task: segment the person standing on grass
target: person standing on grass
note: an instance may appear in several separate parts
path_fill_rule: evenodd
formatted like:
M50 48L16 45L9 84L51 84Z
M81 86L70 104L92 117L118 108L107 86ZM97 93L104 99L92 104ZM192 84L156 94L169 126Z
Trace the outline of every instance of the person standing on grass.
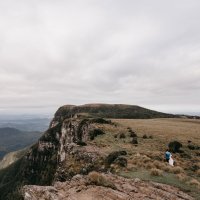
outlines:
M165 158L167 162L169 162L171 155L171 154L168 149L167 149L165 153Z

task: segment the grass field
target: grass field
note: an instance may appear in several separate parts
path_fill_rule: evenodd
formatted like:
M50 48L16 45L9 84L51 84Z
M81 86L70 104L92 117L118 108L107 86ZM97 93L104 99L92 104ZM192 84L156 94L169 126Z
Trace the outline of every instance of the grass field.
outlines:
M115 119L117 120L112 120L117 126L106 125L102 125L102 129L107 133L98 137L93 142L102 149L103 153L107 153L119 150L126 150L128 154L126 156L128 163L127 168L120 168L113 165L113 170L114 172L129 178L137 177L144 180L156 181L159 182L164 183L178 187L195 197L195 199L200 199L200 149L192 150L188 148L188 143L200 148L200 120L184 119L133 119L129 120L125 119ZM182 153L172 154L175 161L175 166L171 167L164 159L164 155L169 142L175 140L179 141L183 145L181 149ZM137 135L138 144L131 144L132 137L130 137L130 130L134 131ZM142 138L145 134L147 137Z

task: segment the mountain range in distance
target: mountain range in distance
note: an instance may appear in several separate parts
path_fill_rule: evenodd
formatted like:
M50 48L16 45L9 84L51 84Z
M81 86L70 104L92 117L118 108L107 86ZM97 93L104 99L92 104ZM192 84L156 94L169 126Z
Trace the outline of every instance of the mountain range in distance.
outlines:
M10 152L19 150L24 148L32 144L37 141L37 140L41 135L42 133L38 131L29 131L31 132L26 131L22 131L16 128L4 127L5 128L0 128L0 160L2 159L4 155Z

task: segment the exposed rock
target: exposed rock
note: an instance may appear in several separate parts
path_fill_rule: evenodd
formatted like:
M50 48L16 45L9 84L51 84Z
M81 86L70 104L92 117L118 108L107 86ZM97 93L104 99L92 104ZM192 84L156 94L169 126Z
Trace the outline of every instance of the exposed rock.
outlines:
M193 200L193 198L174 187L158 183L141 181L137 179L125 179L125 178L109 174L98 174L111 182L115 185L115 190L108 186L106 188L103 184L101 185L96 185L90 180L89 175L85 176L79 175L74 176L71 181L62 182L56 182L53 187L45 186L34 186L32 185L24 186L23 191L23 195L25 200L38 200L36 199L44 200L48 199L49 200L94 200L126 200L130 199L139 200L143 199L170 200Z

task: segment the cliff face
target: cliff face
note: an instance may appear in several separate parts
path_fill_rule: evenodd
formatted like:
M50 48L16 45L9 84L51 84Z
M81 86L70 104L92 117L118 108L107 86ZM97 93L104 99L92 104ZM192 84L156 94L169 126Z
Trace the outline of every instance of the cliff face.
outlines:
M26 173L31 172L28 177L30 183L37 184L51 184L55 180L66 180L71 178L74 174L79 173L83 173L88 171L88 167L96 167L96 162L100 160L99 156L97 152L88 152L89 145L85 146L87 142L91 140L91 135L95 129L95 124L92 120L86 119L80 119L70 118L62 121L63 122L52 121L51 128L47 131L44 134L39 140L38 143L34 145L26 156L26 162L28 166ZM72 169L72 165L76 165L75 168L70 170L70 166ZM81 164L77 162L81 160Z
M102 165L100 164L103 159L100 155L98 148L91 148L91 146L88 142L94 139L95 136L104 133L97 128L98 124L98 120L91 119L69 118L57 121L54 118L49 128L42 136L35 145L33 145L23 157L11 166L0 173L0 199L6 199L8 193L12 193L14 188L18 188L25 184L50 185L56 181L64 181L69 180L76 174L85 174L92 170L101 170ZM107 120L105 123L109 123Z

